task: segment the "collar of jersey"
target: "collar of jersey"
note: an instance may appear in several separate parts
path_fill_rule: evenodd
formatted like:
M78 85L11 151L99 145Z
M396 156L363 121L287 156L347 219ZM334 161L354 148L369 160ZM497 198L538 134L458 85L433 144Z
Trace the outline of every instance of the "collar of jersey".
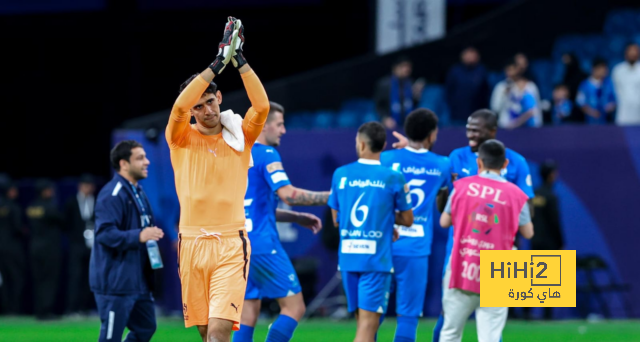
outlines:
M370 165L381 165L381 162L378 160L373 160L369 159L359 158L358 161L358 163Z
M484 171L478 175L481 176L479 177L495 180L501 182L506 182L506 179L501 175L495 172L489 171Z
M429 151L428 149L424 148L416 149L409 146L408 146L404 148L410 152L417 153L428 153Z

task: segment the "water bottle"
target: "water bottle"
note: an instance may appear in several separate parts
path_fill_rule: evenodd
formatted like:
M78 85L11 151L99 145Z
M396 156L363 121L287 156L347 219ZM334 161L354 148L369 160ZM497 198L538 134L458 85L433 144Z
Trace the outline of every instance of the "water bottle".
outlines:
M157 242L153 240L150 240L146 242L146 244L150 261L152 270L153 269L158 269L163 268L163 265L161 256Z

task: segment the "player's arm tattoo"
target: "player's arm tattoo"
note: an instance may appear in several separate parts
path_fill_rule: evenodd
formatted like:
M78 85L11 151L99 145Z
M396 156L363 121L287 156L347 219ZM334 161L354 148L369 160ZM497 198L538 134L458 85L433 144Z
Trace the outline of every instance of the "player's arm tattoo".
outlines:
M300 189L295 189L285 198L286 204L293 206L306 206L323 205L327 204L329 193L328 191L318 192L311 191Z

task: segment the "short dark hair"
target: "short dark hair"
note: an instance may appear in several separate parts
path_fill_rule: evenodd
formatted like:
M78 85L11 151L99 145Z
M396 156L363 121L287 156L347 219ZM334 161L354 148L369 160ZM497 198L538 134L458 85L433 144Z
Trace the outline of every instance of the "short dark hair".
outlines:
M189 77L186 81L181 84L179 89L179 93L182 93L185 88L196 78L201 74L193 74L193 75ZM210 93L215 94L217 91L217 84L211 81L209 85L206 89L203 94Z
M504 69L506 69L508 67L516 67L515 58L511 57L513 58L508 59L504 64L503 70Z
M81 175L79 179L79 183L90 184L95 184L95 179L92 174L85 173Z
M279 112L283 114L284 116L285 111L284 107L278 103L271 101L269 103L270 107L269 114L268 112L267 122L271 121L275 112Z
M568 86L566 84L562 83L559 83L554 86L554 90L556 90L562 88L568 89Z
M132 154L132 149L143 146L140 143L134 140L126 140L120 142L111 150L110 155L110 159L112 167L117 171L120 171L120 167L119 160L125 160L130 163L130 158Z
M6 197L7 192L12 185L13 182L11 178L8 174L4 173L0 173L0 199Z
M495 139L490 139L480 144L478 152L478 156L482 161L485 168L490 169L497 170L502 168L506 159L506 149L503 143Z
M412 64L412 60L406 55L401 55L397 57L396 58L392 64L392 68L394 68L399 65L403 63L408 63Z
M48 178L39 178L41 179L37 179L34 185L35 189L37 193L38 197L42 196L42 192L47 189L52 188L56 187L55 186L54 182Z
M407 136L411 141L415 141L417 142L425 140L437 127L438 121L437 115L431 110L424 108L418 108L409 113L409 114L405 120L404 129Z
M488 109L481 109L474 112L470 115L470 118L480 118L484 120L486 124L487 127L491 129L497 128L498 120L498 115L494 112Z
M625 46L625 50L632 46L636 46L640 48L640 44L636 42L632 41L631 42L627 42L627 44Z
M373 122L368 122L361 125L358 130L358 134L362 135L366 137L366 142L372 152L375 153L382 151L385 145L386 141L386 132L384 127L380 122L371 121Z
M551 174L555 171L557 170L557 165L555 161L550 159L545 161L541 164L539 172L541 177L543 181L546 181Z
M592 63L592 69L598 67L605 66L603 67L608 67L608 64L606 60L602 58L595 58Z

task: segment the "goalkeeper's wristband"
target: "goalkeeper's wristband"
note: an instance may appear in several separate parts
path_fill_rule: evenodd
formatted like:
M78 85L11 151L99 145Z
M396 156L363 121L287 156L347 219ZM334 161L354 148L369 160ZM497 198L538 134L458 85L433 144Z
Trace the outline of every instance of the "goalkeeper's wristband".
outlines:
M217 57L214 61L214 62L209 65L209 68L214 72L215 76L218 76L222 71L225 68L226 64L224 64L223 58L219 57Z
M242 53L242 51L238 51L236 55L234 55L232 61L235 67L238 68L238 69L247 64L247 62Z

